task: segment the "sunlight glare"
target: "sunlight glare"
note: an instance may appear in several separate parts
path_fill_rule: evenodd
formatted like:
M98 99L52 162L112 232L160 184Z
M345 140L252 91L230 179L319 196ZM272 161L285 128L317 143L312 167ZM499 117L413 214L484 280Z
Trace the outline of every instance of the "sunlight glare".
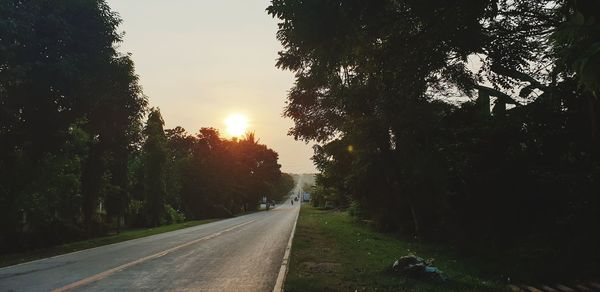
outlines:
M227 127L226 131L230 136L235 137L240 137L245 134L248 127L248 119L244 116L240 114L231 114L225 119L225 123Z

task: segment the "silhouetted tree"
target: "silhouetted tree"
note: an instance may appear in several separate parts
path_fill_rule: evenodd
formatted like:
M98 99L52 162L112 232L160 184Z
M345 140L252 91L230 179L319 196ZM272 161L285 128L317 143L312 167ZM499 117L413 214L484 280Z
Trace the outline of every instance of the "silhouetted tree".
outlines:
M166 175L165 168L167 161L167 143L165 133L163 128L164 122L160 113L159 109L151 109L149 114L147 123L144 129L145 140L143 148L144 156L144 170L145 200L147 210L148 222L149 226L157 226L161 224L161 219L165 214L164 206L166 194Z
M598 1L578 1L520 0L474 1L404 0L400 1L272 0L267 12L280 20L277 36L284 48L279 54L277 67L295 72L296 81L289 94L284 114L295 122L289 134L307 142L316 142L314 161L321 173L318 179L318 197L344 204L346 198L361 215L374 219L378 226L425 238L444 240L456 243L507 248L536 237L536 243L556 252L568 250L566 258L600 258L592 246L600 242L600 238L589 232L600 219L600 167L597 122L599 104L597 96L598 65L597 35Z
M127 180L121 161L135 138L128 135L132 124L137 124L147 102L140 92L130 58L116 53L115 46L122 39L116 29L120 20L104 1L63 1L50 3L43 1L3 1L0 5L0 15L4 21L0 25L0 160L0 191L2 232L0 245L25 248L30 244L50 244L79 237L83 228L90 234L101 227L103 210L98 209L104 200L108 190L118 190ZM122 208L118 211L109 204L114 214L122 213ZM112 123L111 131L102 130ZM38 235L45 240L34 240Z
M47 246L106 233L115 228L119 231L123 222L128 226L159 225L183 220L185 215L191 219L234 215L243 209L243 202L259 203L248 195L262 192L273 193L279 171L276 153L254 141L247 154L257 161L250 163L261 175L251 175L248 168L240 167L245 157L239 155L240 141L222 139L214 128L202 128L197 136L188 135L181 127L163 132L163 121L158 110L152 111L144 128L142 119L147 112L147 98L143 95L131 58L116 51L123 35L116 30L122 19L102 0L23 1L8 0L0 2L0 245L2 253Z

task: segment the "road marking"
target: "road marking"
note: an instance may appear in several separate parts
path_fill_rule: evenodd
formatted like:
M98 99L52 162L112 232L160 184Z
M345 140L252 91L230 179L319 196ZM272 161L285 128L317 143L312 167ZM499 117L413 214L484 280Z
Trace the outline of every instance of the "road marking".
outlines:
M66 256L68 256L97 249L104 248L120 244L126 242L131 242L131 241L147 239L151 237L163 235L168 232L164 233L159 233L147 236L140 237L128 240L122 241L117 242L109 244L101 245L85 249L54 255L43 258L38 259L24 262L4 267L0 267L0 272L22 265L26 265L43 261L50 259L54 259ZM182 231L188 228L199 227L205 224L201 224L199 225L193 226L175 230L169 232ZM224 222L220 219L216 219L208 223Z
M298 210L292 231L287 245L285 251L281 266L277 278L276 283L273 290L275 292L283 292L283 285L288 271L289 265L289 258L292 244L297 222L299 216L300 210Z
M238 224L224 230L202 237L160 252L141 258L94 275L83 279L60 288L54 289L51 291L58 292L67 291L76 288L101 280L117 272L121 271L125 269L149 260L152 259L161 257L167 254L180 249L202 241L214 238L224 233L235 229L251 223L258 219L253 219L253 220Z

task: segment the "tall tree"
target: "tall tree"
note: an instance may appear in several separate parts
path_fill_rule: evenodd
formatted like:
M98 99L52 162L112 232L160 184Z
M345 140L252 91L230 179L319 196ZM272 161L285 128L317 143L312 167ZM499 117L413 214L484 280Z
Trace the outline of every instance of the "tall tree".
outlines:
M144 130L145 140L143 148L144 156L144 185L146 210L148 218L148 224L151 226L159 226L165 212L164 208L166 193L166 181L165 168L167 161L167 142L165 133L163 128L164 122L160 113L159 109L151 109L149 114L147 123Z
M597 100L594 96L597 23L597 1L502 0L494 1L415 1L273 0L266 11L280 20L277 36L284 48L279 55L277 66L296 73L296 81L289 94L284 114L295 122L289 133L296 138L317 143L314 159L322 174L319 183L349 196L383 227L392 228L426 237L441 237L461 234L512 241L530 232L553 238L568 226L586 229L598 208L599 161L597 157ZM561 242L572 247L578 241L572 238ZM592 239L584 231L577 236Z
M0 184L0 198L4 218L0 221L9 223L13 239L47 230L47 225L60 226L63 218L69 218L73 229L78 229L79 216L83 215L84 227L90 234L101 219L97 215L99 204L104 198L107 189L124 184L124 178L111 161L123 161L112 156L122 156L135 137L123 134L122 128L137 124L147 102L140 91L130 58L116 53L115 46L122 39L117 29L120 19L103 0L73 1L9 1L0 2L0 16L3 20L0 24ZM65 196L59 200L77 202L78 206L65 213L48 209L54 215L30 221L41 211L33 202L58 201L52 193L61 193ZM63 190L48 187L51 182L38 183L42 173L51 174L56 182L74 180L75 184ZM110 131L100 131L102 122L117 125ZM78 164L82 166L56 171L58 166ZM117 136L126 137L117 148L113 142ZM116 118L114 112L126 118Z

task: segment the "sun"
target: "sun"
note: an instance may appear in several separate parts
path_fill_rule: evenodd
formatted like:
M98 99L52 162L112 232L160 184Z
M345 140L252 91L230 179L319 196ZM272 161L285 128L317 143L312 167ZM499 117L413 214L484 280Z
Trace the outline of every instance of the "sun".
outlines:
M233 137L240 137L246 133L248 126L248 119L244 116L240 114L231 114L225 119L225 123L227 127L226 130L229 135Z

